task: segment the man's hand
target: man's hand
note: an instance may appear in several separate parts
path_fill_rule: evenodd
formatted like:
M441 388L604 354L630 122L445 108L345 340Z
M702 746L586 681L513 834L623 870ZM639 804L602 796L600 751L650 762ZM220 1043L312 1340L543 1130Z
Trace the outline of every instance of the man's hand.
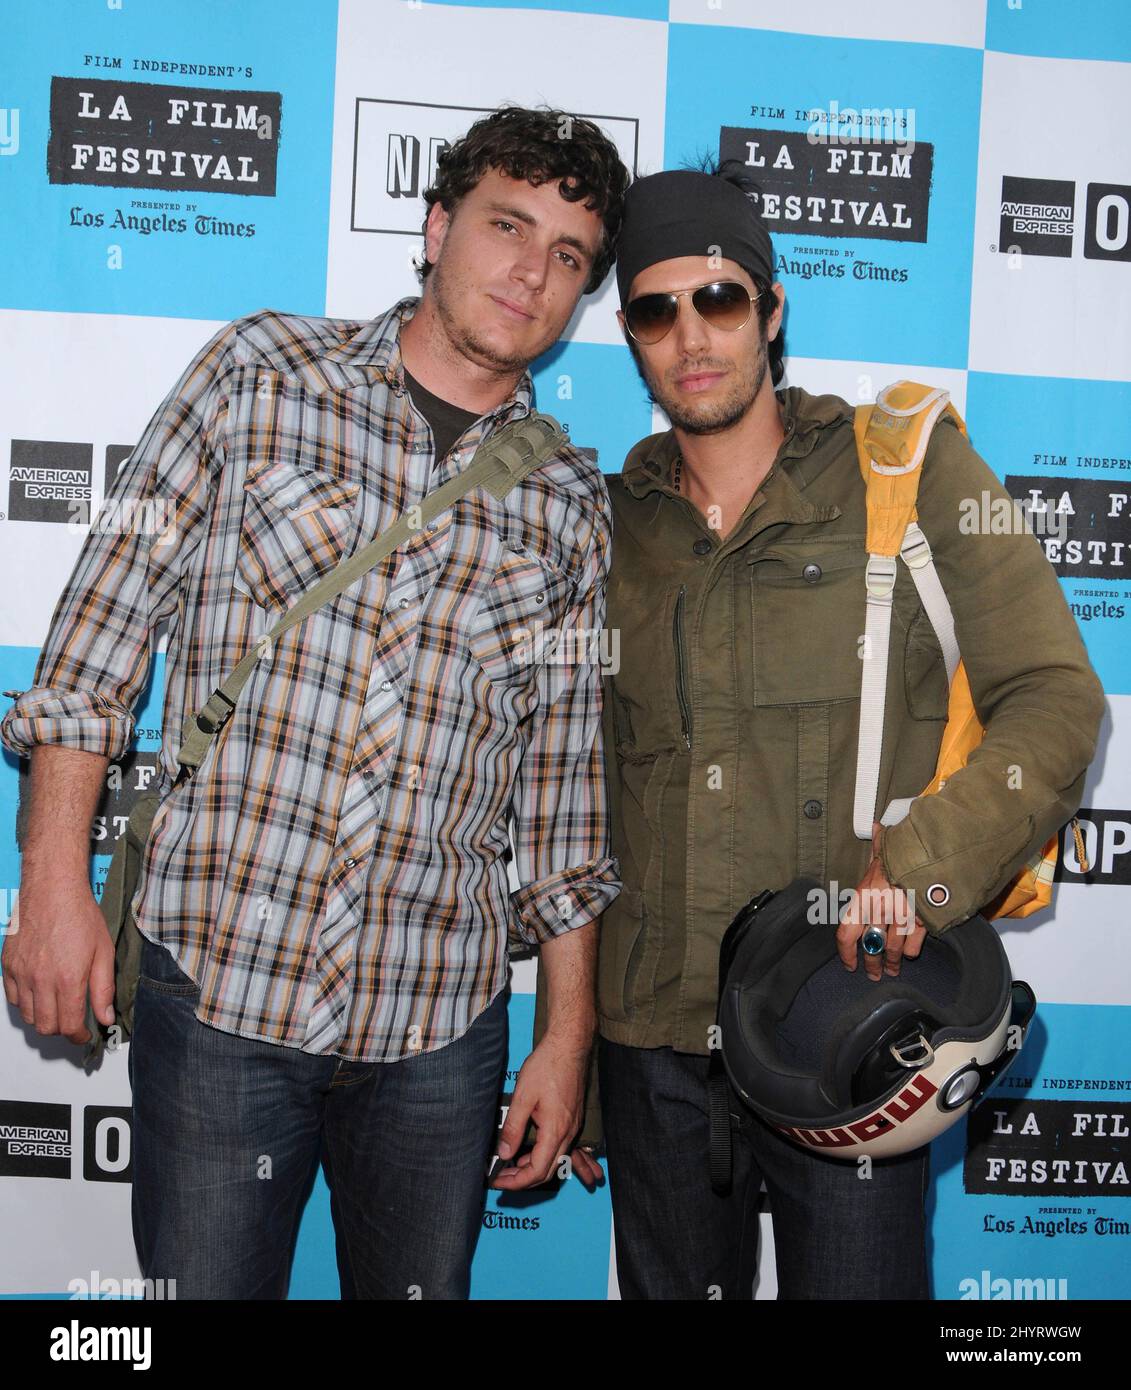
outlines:
M533 1152L519 1156L512 1165L499 1169L490 1186L508 1191L534 1187L550 1178L560 1157L567 1152L583 1121L584 1088L588 1065L589 1048L573 1040L559 1041L549 1032L525 1061L518 1075L498 1151L501 1158L510 1159L522 1143L529 1120L537 1127L537 1138ZM574 1158L574 1171L580 1171Z
M865 954L865 970L870 979L878 981L882 974L898 976L902 957L915 958L920 954L926 932L905 891L890 884L883 870L879 855L879 842L883 827L874 821L872 839L873 858L840 922L836 935L838 952L845 967L852 972L857 969L857 942L870 924L886 930L886 947L882 956Z
M8 1003L17 1008L24 1022L43 1035L62 1034L77 1045L89 1041L91 1034L85 1023L85 1004L88 987L95 1017L108 1027L114 1023L114 948L100 910L87 882L64 886L22 887L7 932L2 955L4 990Z
M573 1173L589 1191L595 1190L596 1186L604 1181L604 1171L594 1156L588 1149L575 1147L570 1154L571 1167Z

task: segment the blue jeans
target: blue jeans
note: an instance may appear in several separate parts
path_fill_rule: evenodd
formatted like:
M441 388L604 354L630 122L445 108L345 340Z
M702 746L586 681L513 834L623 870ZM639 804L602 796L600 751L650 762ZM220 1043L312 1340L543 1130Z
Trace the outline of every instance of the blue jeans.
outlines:
M731 1108L742 1112L732 1123L734 1166L731 1193L720 1197L710 1189L707 1057L673 1052L671 1048L639 1049L600 1039L598 1061L619 1283L625 1299L751 1299L757 1263L759 1192L764 1178L773 1222L780 1299L928 1299L925 1205L929 1149L873 1163L870 1178L860 1178L857 1163L812 1154L784 1138L734 1100Z
M471 1260L481 1222L507 1052L506 994L500 994L463 1036L440 1049L394 1063L353 1062L250 1039L215 1029L194 1018L199 989L163 947L145 941L128 1062L133 1094L133 1225L143 1276L176 1280L177 1298L284 1299L298 1222L321 1156L330 1186L343 1296L367 1299L456 1299L468 1296Z

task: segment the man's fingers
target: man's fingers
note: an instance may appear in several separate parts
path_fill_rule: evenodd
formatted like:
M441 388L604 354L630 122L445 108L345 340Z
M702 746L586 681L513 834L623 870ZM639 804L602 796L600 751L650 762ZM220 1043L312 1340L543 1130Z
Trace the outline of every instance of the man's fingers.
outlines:
M115 959L113 946L107 933L95 951L89 978L89 991L92 1010L96 1019L106 1026L111 1026L115 1021L113 1005L114 999L114 975ZM82 1012L82 1003L80 999L80 1017Z
M522 1189L539 1185L547 1180L563 1150L565 1131L543 1123L537 1129L537 1139L533 1151L519 1157L514 1164L498 1173L494 1185L510 1190Z
M538 1129L535 1147L528 1157L528 1167L522 1175L522 1181L515 1186L536 1186L548 1178L561 1151L561 1141L565 1137L544 1123Z
M848 970L855 971L857 967L857 942L862 930L859 912L859 895L855 892L842 917L836 932L836 944L839 957Z
M583 1149L574 1149L571 1155L572 1170L574 1174L588 1190L593 1191L597 1184L604 1180L604 1171L594 1157Z
M495 1175L495 1179L502 1177L511 1178L523 1171L529 1166L531 1159L530 1152L520 1154L520 1155L511 1162L497 1169ZM497 1182L493 1181L491 1186L497 1186Z
M86 991L84 987L77 991L72 988L60 986L56 996L58 1008L56 1032L69 1038L83 1028L84 1024Z
M47 986L37 990L34 997L34 1026L39 1034L45 1036L52 1035L58 1032L58 1005L55 989Z
M18 998L16 1002L20 1017L27 1026L35 1027L35 997L30 981L25 978L20 984Z
M888 928L888 938L885 953L885 971L890 975L898 975L903 957L915 958L920 952L925 934L925 929L917 917L913 916L905 893L901 890L893 890L892 915L895 923Z
M525 1092L517 1084L506 1119L500 1133L498 1152L502 1158L509 1159L520 1147L524 1138L533 1106L526 1098Z
M864 960L865 972L870 980L877 981L881 979L884 971L884 957L887 947L884 952L880 954L864 953ZM885 933L885 940L887 937L887 930L880 925L879 930Z
M901 934L897 926L893 925L887 928L887 940L883 956L885 973L894 976L898 975L907 939L905 935Z

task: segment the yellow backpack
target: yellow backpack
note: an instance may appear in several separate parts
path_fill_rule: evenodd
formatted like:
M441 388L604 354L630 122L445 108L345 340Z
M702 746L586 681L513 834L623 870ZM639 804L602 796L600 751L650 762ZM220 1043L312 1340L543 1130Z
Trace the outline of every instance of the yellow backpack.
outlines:
M855 432L860 466L867 490L867 611L862 686L854 822L854 832L860 839L871 840L878 786L887 678L889 638L897 555L906 563L941 646L950 684L948 714L934 776L920 795L936 793L965 762L984 737L955 637L952 613L935 568L927 540L917 524L916 499L924 459L933 426L942 415L950 414L965 436L966 428L945 390L902 380L880 391L875 404L856 407ZM1054 836L981 911L987 918L1028 916L1051 903L1059 837ZM913 798L891 801L880 820L892 825L906 814ZM1078 862L1087 871L1083 838L1075 816L1072 825Z

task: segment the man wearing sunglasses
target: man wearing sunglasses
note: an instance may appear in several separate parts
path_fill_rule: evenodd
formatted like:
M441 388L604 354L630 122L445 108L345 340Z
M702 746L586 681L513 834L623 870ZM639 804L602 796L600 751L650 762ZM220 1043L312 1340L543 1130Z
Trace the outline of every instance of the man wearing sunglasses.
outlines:
M951 604L986 737L978 756L930 800L949 812L941 834L915 814L860 841L852 829L865 599L865 499L848 403L777 385L783 374L783 286L774 282L772 245L739 174L675 170L638 180L629 191L618 253L619 319L642 377L673 428L640 441L610 485L615 520L607 622L621 633L621 662L603 706L614 848L624 889L603 915L598 970L599 1090L608 1154L620 1292L627 1298L750 1298L756 1266L759 1192L764 1178L773 1216L779 1290L782 1298L927 1298L924 1218L928 1150L859 1166L799 1149L749 1113L739 1117L730 1194L711 1191L707 1073L715 1020L719 942L738 910L762 889L781 889L798 875L865 890L887 916L887 954L863 957L870 978L899 974L901 955L918 956L926 930L941 931L970 917L1077 808L1104 701L1054 573L1032 535L972 537L959 532L961 498L1008 495L948 418L937 425L924 466L917 513ZM946 665L904 565L894 591L892 673L885 724L884 800L915 796L932 778L947 706ZM853 910L836 930L844 968L856 970L864 925ZM925 888L945 880L947 903L934 907ZM1025 635L1040 612L1041 656ZM591 1155L577 1151L578 1172L593 1177ZM1002 767L1021 762L1025 776L1007 783Z

